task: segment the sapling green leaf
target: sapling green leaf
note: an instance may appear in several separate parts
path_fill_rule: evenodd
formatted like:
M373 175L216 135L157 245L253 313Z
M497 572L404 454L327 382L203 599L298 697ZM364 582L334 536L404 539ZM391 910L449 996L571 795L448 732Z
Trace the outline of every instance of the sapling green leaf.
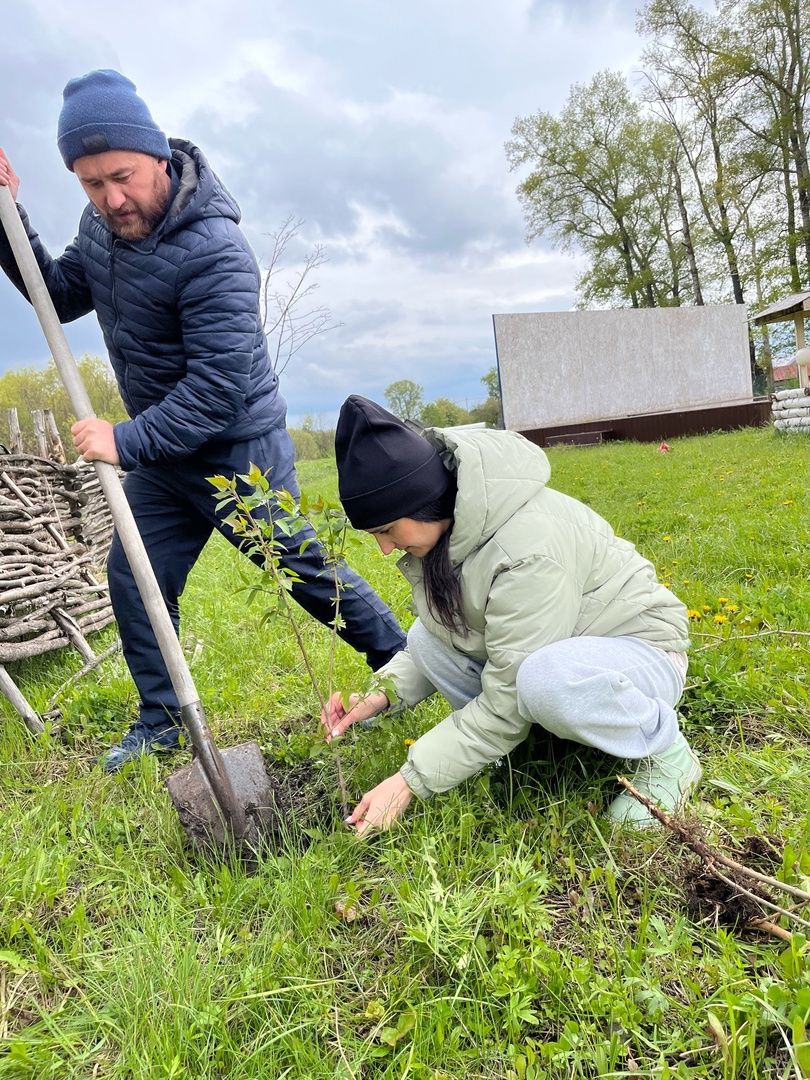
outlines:
M346 626L339 609L343 589L349 586L341 580L340 572L350 541L350 525L342 508L320 496L296 496L284 489L272 489L266 474L251 462L248 474L239 474L230 479L219 476L209 478L219 507L233 507L224 519L238 537L243 537L242 549L261 562L262 570L259 579L244 587L247 594L247 604L252 605L260 595L266 597L268 605L260 620L262 627L273 618L281 618L289 623L321 710L325 712L332 695L336 634ZM322 547L325 565L331 569L335 588L333 596L334 616L332 620L327 683L325 691L320 687L290 595L294 585L302 580L299 574L282 563L287 548L277 537L292 539L302 534L298 547L299 554L304 554L316 539ZM333 746L343 815L348 814L348 799L339 749Z

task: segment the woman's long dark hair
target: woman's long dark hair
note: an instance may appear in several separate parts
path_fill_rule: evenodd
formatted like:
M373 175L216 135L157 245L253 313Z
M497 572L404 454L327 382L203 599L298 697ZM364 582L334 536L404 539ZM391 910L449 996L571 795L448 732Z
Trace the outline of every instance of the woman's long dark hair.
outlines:
M454 475L444 495L408 515L415 521L435 522L450 518L451 524L434 546L422 559L423 579L428 609L432 617L450 631L466 635L466 626L463 618L462 599L459 575L450 562L449 547L454 521L454 513L457 488Z

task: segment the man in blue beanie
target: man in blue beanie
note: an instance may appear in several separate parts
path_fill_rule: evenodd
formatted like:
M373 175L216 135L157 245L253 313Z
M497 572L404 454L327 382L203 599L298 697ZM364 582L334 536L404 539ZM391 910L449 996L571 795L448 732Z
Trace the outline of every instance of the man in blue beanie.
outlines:
M259 313L260 276L256 260L239 227L240 210L196 146L184 140L166 138L128 78L113 70L96 70L67 83L58 126L58 146L67 167L75 173L90 201L82 216L77 237L57 259L51 257L19 208L59 317L65 323L95 310L130 420L113 425L99 418L80 421L72 427L73 442L86 460L103 460L126 469L125 490L175 626L179 626L179 599L189 573L215 527L235 544L234 535L218 516L208 475L245 473L251 461L270 471L272 486L298 492L291 441L285 427L286 406L270 361ZM141 697L138 720L101 763L110 772L138 754L178 746L179 706L126 558L116 536L107 562L110 592L126 659ZM404 646L404 636L394 617L365 581L345 567L340 602L341 636L377 668ZM318 544L301 545L306 533L284 541L284 564L299 576L292 596L324 624L334 619L333 589ZM0 264L14 284L27 296L5 234L0 230ZM8 185L16 199L20 181L0 149L0 184Z

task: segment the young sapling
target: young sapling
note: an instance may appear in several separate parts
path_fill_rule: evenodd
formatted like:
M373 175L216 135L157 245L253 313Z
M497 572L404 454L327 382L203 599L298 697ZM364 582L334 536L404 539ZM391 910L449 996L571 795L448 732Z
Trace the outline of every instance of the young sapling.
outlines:
M344 624L340 609L341 591L351 586L341 579L340 568L345 564L348 550L358 542L342 507L320 495L310 497L303 493L297 498L286 489L272 489L266 473L252 463L248 473L228 478L220 475L207 478L215 489L218 506L231 508L224 520L242 540L242 550L261 564L259 577L243 577L248 606L261 596L271 601L259 620L262 626L276 617L287 623L291 629L321 711L325 710L333 692L337 634ZM297 551L303 554L312 543L319 543L323 550L323 559L334 584L334 614L332 618L325 692L322 687L303 633L297 607L292 601L292 589L301 579L294 570L283 564L283 557L290 545L284 542L302 535ZM333 746L341 807L344 818L348 813L349 802L340 750ZM382 690L393 703L395 695L389 680L377 679L373 673L363 694ZM342 696L348 701L348 691Z

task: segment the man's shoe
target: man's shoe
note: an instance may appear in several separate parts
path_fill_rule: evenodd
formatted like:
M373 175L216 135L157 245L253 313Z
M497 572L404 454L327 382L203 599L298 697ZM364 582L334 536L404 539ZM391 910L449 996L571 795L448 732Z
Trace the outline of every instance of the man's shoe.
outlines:
M115 745L99 760L102 770L107 773L117 772L125 763L141 755L169 751L179 748L181 729L173 725L157 728L136 722L125 735L119 744Z
M664 752L642 759L636 763L635 773L628 778L638 791L669 813L678 813L689 793L695 789L702 776L702 770L698 759L680 731L674 744ZM659 821L640 803L626 791L613 800L607 810L607 817L614 822L638 828L644 828L657 825Z

